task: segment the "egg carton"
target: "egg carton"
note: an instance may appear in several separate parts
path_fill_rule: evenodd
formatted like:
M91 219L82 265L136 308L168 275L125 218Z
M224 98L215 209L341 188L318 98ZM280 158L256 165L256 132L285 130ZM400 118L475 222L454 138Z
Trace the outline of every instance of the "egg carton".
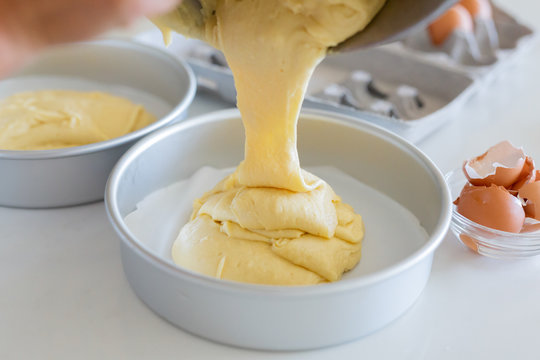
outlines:
M492 2L487 2L491 8L491 14L485 15L471 15L473 29L463 29L467 27L454 24L456 27L443 43L435 44L429 30L425 29L412 34L403 40L391 45L398 51L406 52L410 55L466 72L481 81L488 81L494 78L502 66L510 64L512 58L517 58L518 54L525 50L533 43L534 33L531 28L521 23L515 18ZM481 3L485 0L477 0Z
M317 67L309 84L303 106L337 112L377 124L416 144L452 118L459 110L470 96L479 88L488 71L480 71L481 67L453 63L443 52L425 51L414 48L403 42L364 50L330 55ZM231 72L222 53L199 41L190 39L174 34L173 41L167 50L187 60L193 69L197 77L199 89L214 93L232 104L236 104L236 92ZM517 52L523 38L533 33L523 32L522 36L514 40L514 48L501 50L496 62L486 67L492 70L497 62L503 62L513 52ZM160 33L156 30L137 35L137 40L156 46L163 46ZM513 19L509 15L505 15L507 19Z
M381 47L362 51L333 55L324 60L316 70L308 89L304 106L334 111L366 120L381 126L413 142L418 142L452 118L476 88L475 80L467 74L447 68L440 67L436 64L419 61L387 47Z

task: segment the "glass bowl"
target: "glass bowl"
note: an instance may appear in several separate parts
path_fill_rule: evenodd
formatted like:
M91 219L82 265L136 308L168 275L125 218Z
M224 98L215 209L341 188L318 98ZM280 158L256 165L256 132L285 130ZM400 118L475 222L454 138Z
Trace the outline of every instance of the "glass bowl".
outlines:
M470 220L457 212L455 205L452 205L452 212L451 229L458 239L465 245L478 254L493 258L504 259L515 259L535 256L540 254L540 231L521 233L514 233L497 230L481 225ZM462 171L462 168L458 168L445 175L445 179L450 189L452 200L455 200L460 194L463 187L468 181Z

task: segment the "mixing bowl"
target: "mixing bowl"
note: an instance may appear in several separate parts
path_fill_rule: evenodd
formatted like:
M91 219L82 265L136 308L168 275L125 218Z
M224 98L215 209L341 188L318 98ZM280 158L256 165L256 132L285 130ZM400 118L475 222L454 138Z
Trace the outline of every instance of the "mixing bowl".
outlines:
M47 89L108 90L137 97L147 93L159 99L167 108L157 121L142 129L114 139L82 146L50 150L28 151L14 151L0 150L0 205L17 207L40 208L75 205L102 199L107 179L112 168L120 156L136 141L150 133L185 117L187 109L194 98L196 83L193 73L185 63L158 49L127 41L106 40L69 45L59 47L41 55L17 74L0 82L0 88L3 96L22 91Z
M371 261L373 268L356 275L347 275L341 281L313 286L286 287L247 284L211 278L177 266L135 236L123 220L146 196L159 189L191 176L200 167L207 165L219 168L236 166L243 157L244 133L238 110L227 110L202 116L159 131L140 141L123 156L113 170L106 189L105 201L110 220L121 240L121 253L124 270L128 281L139 298L161 317L189 332L221 343L250 348L272 350L302 350L338 344L369 334L399 317L415 302L425 286L429 276L434 252L448 230L451 214L449 191L440 172L424 154L405 140L379 127L337 114L314 110L302 112L299 124L299 154L303 166L330 165L343 171L401 204L414 214L427 234L423 239L409 237L370 239L367 232L360 268ZM375 257L367 247L375 242L390 256Z

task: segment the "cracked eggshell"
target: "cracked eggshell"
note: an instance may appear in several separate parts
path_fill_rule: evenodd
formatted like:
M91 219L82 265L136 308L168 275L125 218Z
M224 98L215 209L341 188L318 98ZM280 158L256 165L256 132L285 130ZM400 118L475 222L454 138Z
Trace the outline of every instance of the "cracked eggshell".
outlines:
M507 141L503 141L490 148L483 154L464 163L463 168L463 172L471 184L477 186L488 186L492 184L509 188L520 179L526 160L526 156L521 148L517 148ZM534 162L532 164L534 169Z
M456 211L470 220L484 226L494 229L508 232L519 233L525 220L525 213L523 209L521 201L509 193L507 189L501 186L494 185L486 186L475 186L467 184L463 189L459 197L455 202L457 207Z
M526 216L536 219L536 220L540 220L540 181L536 181L531 183L525 184L520 188L518 194L519 198L523 199L525 203L524 208Z
M519 190L524 184L528 184L534 182L538 177L538 172L535 168L535 165L534 161L531 157L527 156L521 172L517 180L511 187L512 190Z
M464 234L460 234L459 236L463 244L464 244L472 250L477 253L478 253L478 245L475 239L474 239L468 235Z

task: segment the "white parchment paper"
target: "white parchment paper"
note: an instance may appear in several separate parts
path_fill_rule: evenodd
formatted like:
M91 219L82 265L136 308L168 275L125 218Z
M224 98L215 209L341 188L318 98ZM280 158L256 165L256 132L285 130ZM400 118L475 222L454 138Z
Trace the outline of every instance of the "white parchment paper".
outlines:
M344 201L354 207L357 212L363 216L366 230L363 246L363 255L358 267L345 274L344 278L362 275L377 271L396 263L408 256L421 247L428 239L427 234L413 214L395 201L384 194L373 189L341 171L331 167L313 167L306 169L327 181ZM193 201L211 188L233 170L203 167L190 178L155 191L138 204L136 210L126 216L125 220L128 227L138 241L156 255L172 263L171 247L181 228L189 220Z

